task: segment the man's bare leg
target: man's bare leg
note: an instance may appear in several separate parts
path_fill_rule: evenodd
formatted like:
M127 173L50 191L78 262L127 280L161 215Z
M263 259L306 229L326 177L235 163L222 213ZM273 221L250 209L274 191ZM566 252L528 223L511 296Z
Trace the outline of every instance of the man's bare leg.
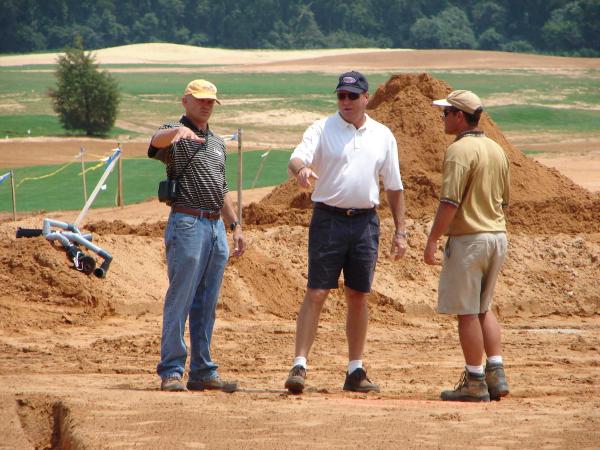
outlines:
M314 289L308 288L305 294L298 316L296 326L295 357L302 356L307 357L316 336L317 329L320 315L323 305L329 293L329 289Z
M469 315L458 315L458 328L461 347L463 352L466 364L472 366L481 366L484 350L483 334L478 314L471 314Z
M501 355L501 330L496 318L492 311L490 310L485 313L479 314L479 320L483 335L484 348L487 356L497 356Z
M367 333L368 323L368 311L367 294L345 287L345 294L347 306L346 329L346 334L348 343L349 361L358 360L362 360Z
M306 292L298 316L296 326L295 357L293 366L285 383L285 387L290 392L296 394L302 393L304 389L307 365L307 358L316 335L320 314L324 303L329 293L329 289L312 289L308 288Z

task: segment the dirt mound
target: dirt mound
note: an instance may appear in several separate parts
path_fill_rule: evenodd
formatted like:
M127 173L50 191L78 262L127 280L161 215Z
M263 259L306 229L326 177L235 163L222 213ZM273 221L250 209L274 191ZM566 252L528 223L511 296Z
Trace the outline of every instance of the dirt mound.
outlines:
M425 219L433 217L438 201L441 182L441 174L444 152L454 138L444 133L439 109L431 106L432 100L445 97L453 89L444 82L425 73L421 74L404 74L392 76L384 85L380 86L372 97L368 107L370 116L390 127L398 142L401 169L406 191L407 215L414 219ZM538 233L581 232L600 232L600 221L596 220L600 206L600 198L581 188L553 169L548 168L528 158L519 150L510 144L490 117L484 113L480 125L487 135L502 146L511 161L511 207L508 218L511 231L534 231ZM247 223L261 224L274 223L293 223L290 219L302 218L298 223L308 224L306 209L310 208L309 194L297 188L293 181L288 181L280 186L258 204L245 209ZM381 212L384 217L390 214L383 207ZM386 206L385 198L382 193L381 204Z
M259 313L267 313L282 318L293 320L299 307L299 303L303 296L305 287L302 279L292 271L283 270L280 261L254 248L250 248L243 258L231 258L224 279L219 306L224 312L239 317L247 317Z
M132 235L152 237L163 237L166 226L166 222L164 221L153 223L146 223L139 225L132 225L121 220L107 221L103 220L86 224L86 228L93 233L96 233L102 235L110 234L119 235Z
M22 302L28 304L27 326L44 328L56 323L80 324L90 319L94 320L110 314L112 310L110 299L112 294L104 289L97 289L103 281L75 270L66 253L60 245L52 245L42 238L32 238L0 243L0 284L2 288L1 296L5 301ZM23 315L12 308L6 308L2 316L3 328L10 329L23 324Z
M310 220L312 209L312 205L304 206L300 208L291 205L295 204L294 200L299 196L305 197L310 200L310 194L303 192L298 192L291 199L289 205L281 204L269 204L268 200L264 200L259 203L252 203L243 209L244 224L249 225L266 225L270 226L277 225L299 225L308 226ZM291 180L276 188L278 191L282 186L284 190L296 189L296 180Z

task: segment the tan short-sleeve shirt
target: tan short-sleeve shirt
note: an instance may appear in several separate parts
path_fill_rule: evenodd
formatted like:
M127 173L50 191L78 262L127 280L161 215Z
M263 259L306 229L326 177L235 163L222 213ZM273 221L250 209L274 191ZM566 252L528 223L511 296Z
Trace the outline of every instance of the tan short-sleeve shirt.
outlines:
M458 207L457 213L448 230L448 235L461 235L486 232L506 231L506 224L503 207L508 205L510 180L509 173L509 161L503 150L498 144L481 133L467 134L456 141L447 149L444 160L441 197L440 201L450 203Z

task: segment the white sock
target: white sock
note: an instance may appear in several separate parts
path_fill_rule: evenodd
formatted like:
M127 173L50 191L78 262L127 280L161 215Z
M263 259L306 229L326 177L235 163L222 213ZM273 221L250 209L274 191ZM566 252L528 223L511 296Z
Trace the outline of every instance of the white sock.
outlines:
M484 370L483 365L473 366L469 365L465 365L467 371L473 374L483 375L484 374Z
M353 361L349 361L348 368L348 374L350 374L357 369L363 367L362 360L351 360Z
M294 359L292 367L299 365L303 367L305 369L307 369L307 359L306 357L298 356L294 358Z
M501 355L494 355L496 356L491 356L487 358L487 362L494 365L501 364L503 363L503 359Z

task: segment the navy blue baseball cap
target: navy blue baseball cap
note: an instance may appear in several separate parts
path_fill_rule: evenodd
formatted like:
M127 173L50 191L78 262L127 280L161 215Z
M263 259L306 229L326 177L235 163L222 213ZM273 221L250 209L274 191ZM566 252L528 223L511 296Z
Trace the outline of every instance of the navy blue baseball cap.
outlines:
M335 91L344 91L356 93L363 93L368 91L368 83L366 78L360 73L356 71L350 71L340 75L338 84Z

